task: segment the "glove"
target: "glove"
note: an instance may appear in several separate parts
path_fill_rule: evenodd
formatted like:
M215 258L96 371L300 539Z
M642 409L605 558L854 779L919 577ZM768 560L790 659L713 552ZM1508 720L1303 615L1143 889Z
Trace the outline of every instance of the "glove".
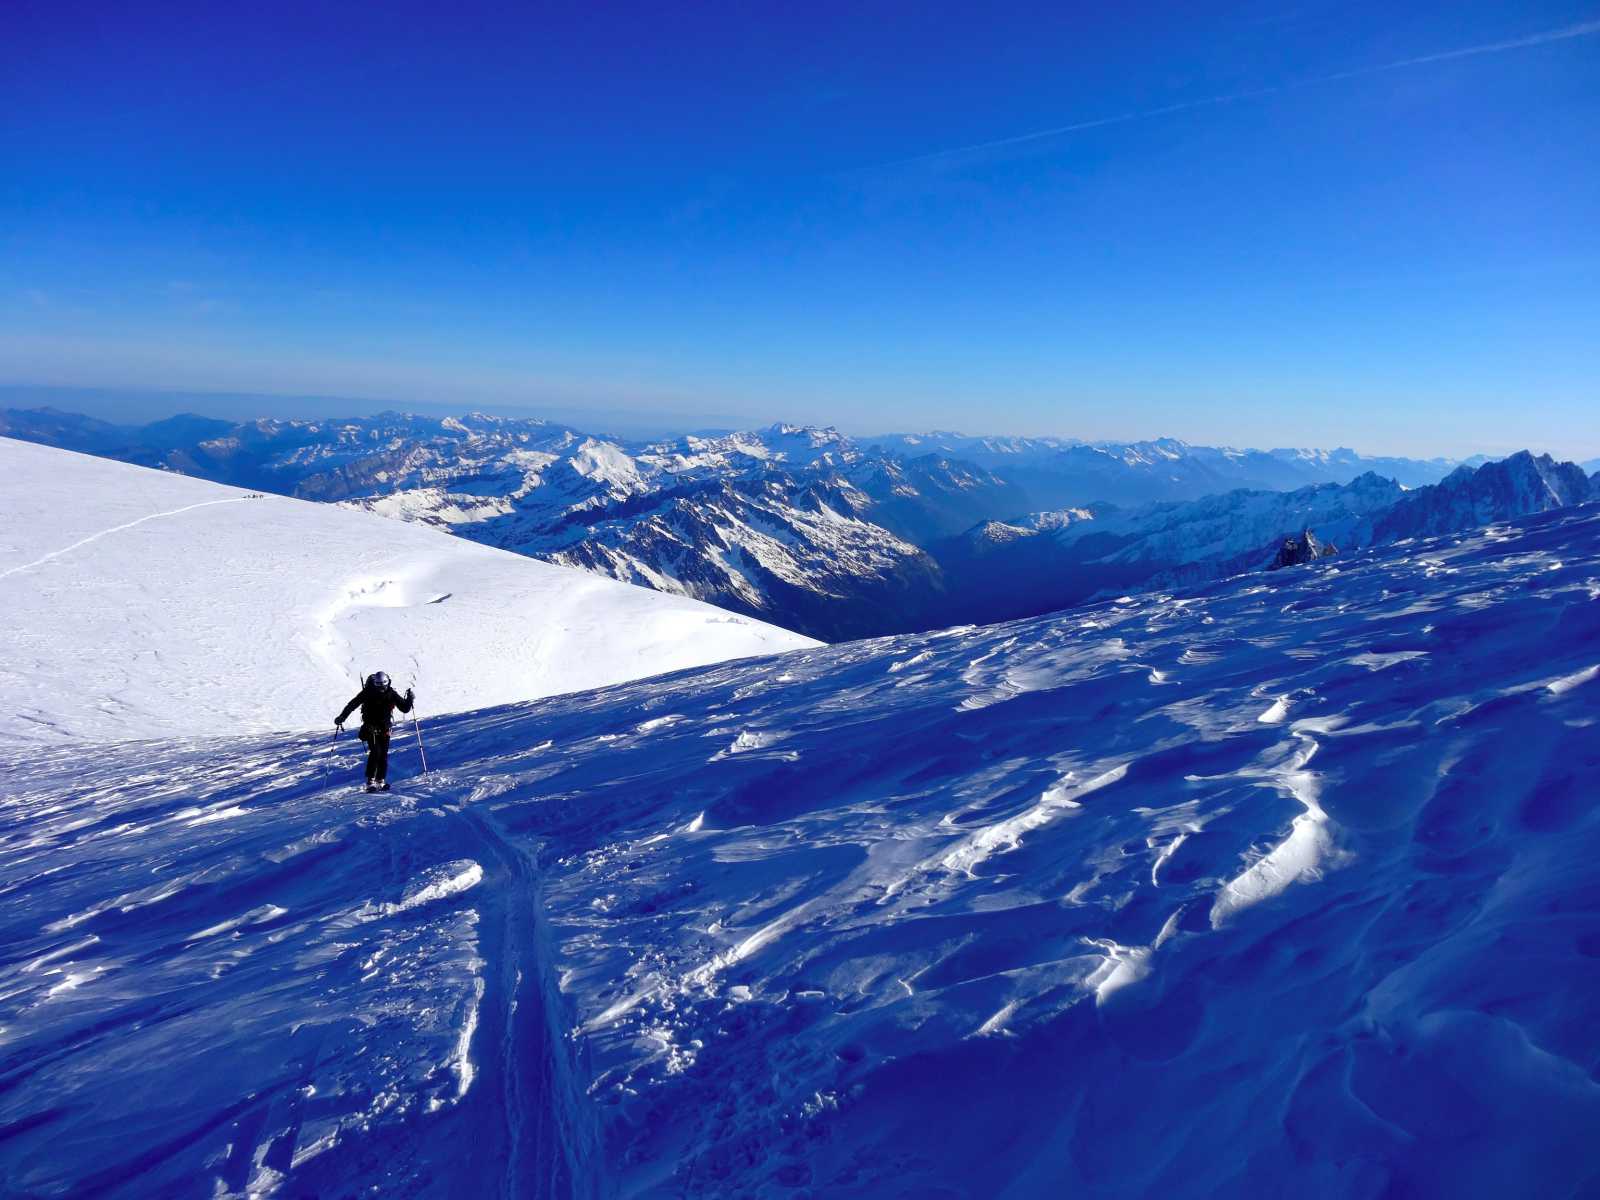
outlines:
M408 687L406 694L407 701L414 699L414 689Z
M336 722L335 724L336 732L342 732L344 729L344 724L341 722Z

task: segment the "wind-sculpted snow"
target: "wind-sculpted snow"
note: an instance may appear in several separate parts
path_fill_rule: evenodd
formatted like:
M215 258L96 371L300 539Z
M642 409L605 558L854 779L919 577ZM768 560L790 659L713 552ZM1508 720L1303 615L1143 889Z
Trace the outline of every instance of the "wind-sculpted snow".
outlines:
M830 1197L1586 1196L1600 1188L1600 893L1594 785L1600 753L1600 513L1590 507L1175 595L1152 593L1026 622L816 649L443 719L429 728L433 774L384 797L354 794L351 751L323 740L281 737L28 752L3 780L0 1191L23 1195L407 1194Z
M292 1177L295 1195L442 1195L447 1178L460 1195L585 1193L569 1167L593 1133L560 1123L581 1110L554 1030L536 974L535 892L528 851L509 845L474 813L430 793L408 798L350 793L350 743L285 738L146 743L105 751L35 750L0 787L4 966L0 1021L0 1195L108 1195L160 1197L263 1194Z
M431 531L327 506L264 495L0 438L0 713L0 745L326 727L366 673L385 668L402 687L414 681L428 711L481 706L601 685L710 662L816 644L799 635L716 609L496 551Z

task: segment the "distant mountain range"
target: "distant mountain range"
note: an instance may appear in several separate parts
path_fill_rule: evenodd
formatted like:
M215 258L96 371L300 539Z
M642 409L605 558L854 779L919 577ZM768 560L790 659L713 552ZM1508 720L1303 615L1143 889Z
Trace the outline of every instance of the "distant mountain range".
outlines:
M1439 483L1408 489L1371 471L1346 484L1322 484L1281 493L1243 489L1194 501L1160 503L1128 508L1096 506L1034 514L1011 522L990 522L931 548L947 577L966 580L958 605L963 619L989 622L1045 613L1121 588L1185 586L1271 566L1285 537L1309 530L1344 553L1414 538L1464 531L1495 522L1600 500L1600 472L1588 476L1581 467L1524 451L1500 461L1458 468Z
M711 603L833 640L928 627L944 589L938 565L920 546L958 533L998 513L1022 512L1036 505L1029 493L977 466L928 454L912 458L862 446L832 430L779 425L755 432L631 444L543 421L480 416L438 419L396 414L345 420L224 422L185 416L130 431L49 410L0 414L0 433L190 474L237 486L350 505L442 528L476 541Z
M978 438L946 433L853 439L834 430L780 424L754 431L631 443L544 421L475 415L443 419L391 413L369 418L236 422L184 415L133 429L48 409L0 411L0 434L266 491L343 504L434 526L483 543L719 605L830 641L1042 613L1115 589L1194 582L1265 565L1288 535L1307 529L1345 549L1457 529L1600 497L1584 470L1523 453L1500 464L1366 457L1349 450L1247 450L1194 446L1175 440L1091 444L1058 439Z
M1070 439L973 437L952 433L894 435L866 440L865 444L902 454L938 453L986 467L1027 490L1044 507L1051 508L1095 502L1129 504L1198 498L1236 489L1288 490L1316 483L1344 483L1369 470L1408 487L1439 481L1460 463L1456 460L1364 456L1352 450L1281 449L1261 450L1198 446L1169 438L1132 442L1084 442Z

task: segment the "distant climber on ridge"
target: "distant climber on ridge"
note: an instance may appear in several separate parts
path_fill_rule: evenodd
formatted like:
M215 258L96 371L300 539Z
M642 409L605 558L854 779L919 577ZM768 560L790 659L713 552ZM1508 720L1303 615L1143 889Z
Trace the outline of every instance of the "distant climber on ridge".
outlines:
M342 730L344 722L358 706L363 719L358 737L369 747L366 768L366 791L371 792L390 790L387 780L387 761L393 712L397 708L402 712L411 712L414 701L414 691L409 687L403 697L396 692L385 672L379 671L369 676L360 692L350 700L336 718L336 730Z

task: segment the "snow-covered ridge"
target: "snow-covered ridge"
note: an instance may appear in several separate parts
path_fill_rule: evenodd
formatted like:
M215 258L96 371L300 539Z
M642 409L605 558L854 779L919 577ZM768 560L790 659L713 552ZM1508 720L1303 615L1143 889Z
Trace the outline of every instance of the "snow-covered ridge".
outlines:
M848 644L444 719L431 726L431 777L400 756L395 797L351 795L352 750L311 735L21 752L0 783L0 1065L1 1191L422 1195L445 1178L465 1194L947 1196L1574 1196L1593 1189L1600 952L1594 917L1600 814L1590 800L1600 702L1600 511L1578 508L1179 594L1147 593L1028 622Z
M358 512L247 491L7 439L0 440L0 605L0 743L142 738L209 733L221 735L326 726L369 671L386 668L402 687L414 681L428 712L451 711L581 689L728 659L815 645L810 639L738 615Z

